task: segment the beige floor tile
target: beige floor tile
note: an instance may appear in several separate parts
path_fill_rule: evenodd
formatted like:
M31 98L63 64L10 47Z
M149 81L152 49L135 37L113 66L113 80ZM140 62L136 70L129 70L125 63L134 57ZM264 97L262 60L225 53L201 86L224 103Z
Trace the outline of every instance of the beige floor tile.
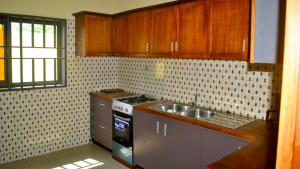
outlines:
M81 164L90 165L86 167L92 167L92 169L127 169L126 167L112 159L111 153L98 146L94 144L89 144L80 146L48 154L17 161L0 165L0 169L52 169L57 167L57 169L80 169L85 168L73 163L77 162L82 161ZM93 161L85 162L86 159L91 159L99 161L92 166Z

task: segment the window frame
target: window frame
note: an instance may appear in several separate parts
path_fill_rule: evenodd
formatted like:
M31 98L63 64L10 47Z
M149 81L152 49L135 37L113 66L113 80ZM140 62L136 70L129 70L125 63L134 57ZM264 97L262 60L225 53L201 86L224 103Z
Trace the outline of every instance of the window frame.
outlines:
M61 19L44 17L24 15L8 14L4 13L0 13L0 23L4 23L5 32L4 47L5 69L5 80L0 82L0 91L23 90L47 88L59 87L63 87L67 86L67 49L66 51L67 44L66 40L67 36L67 27L65 19ZM52 58L54 61L54 80L50 81L46 81L46 69L45 65L47 58L34 58L37 59L43 59L43 81L35 81L34 77L34 68L32 70L32 82L23 82L23 68L22 70L23 62L23 56L21 51L25 48L57 49L57 58ZM22 29L21 25L24 23L32 24L32 28L34 27L34 24L43 24L43 47L36 47L34 44L34 30L32 29L32 43L30 47L24 47L22 43ZM12 57L11 52L13 47L17 47L20 48L20 83L12 83ZM11 41L11 22L16 22L20 24L20 46L12 46ZM54 25L54 47L46 47L45 39L46 35L45 29L46 25ZM32 63L32 68L34 65Z
M7 54L6 53L6 42L7 38L6 33L6 26L5 28L6 23L4 19L0 18L0 24L4 26L4 33L3 37L4 39L4 43L3 45L5 46L0 46L1 47L3 47L4 51L4 80L2 81L0 81L0 86L8 85L7 84L7 60L5 59Z

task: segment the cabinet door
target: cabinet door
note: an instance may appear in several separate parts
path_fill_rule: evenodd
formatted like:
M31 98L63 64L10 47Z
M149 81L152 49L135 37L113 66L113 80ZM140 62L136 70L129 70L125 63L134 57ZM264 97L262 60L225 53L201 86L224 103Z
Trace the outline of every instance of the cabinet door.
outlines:
M162 119L158 116L147 113L140 111L134 111L133 120L133 142L134 150L133 148L134 154L134 163L146 169L161 169L160 162L163 158L162 154L164 145L163 143L163 139L161 134L162 130Z
M177 6L179 27L178 35L178 39L175 45L176 55L182 57L186 57L207 58L208 48L208 43L209 13L209 1L205 0L200 0L198 1L190 2L181 4Z
M113 42L112 40L113 52L116 56L117 55L125 54L127 52L128 44L127 39L128 41L127 34L128 30L127 23L127 17L126 15L124 16L118 16L113 19L113 31L112 36Z
M97 142L110 149L112 149L112 125L110 124L105 123L97 121L95 121L93 125L94 131L94 135L93 139Z
M217 132L206 129L203 129L202 144L202 168L204 169L207 165L220 159L225 156L230 154L249 144L249 142L244 140Z
M92 138L97 142L110 149L112 148L112 103L113 102L100 99L97 98L92 96L91 99L91 138Z
M132 55L144 56L149 54L149 43L150 39L151 19L151 15L150 11L143 11L134 13L128 15L128 53Z
M95 121L99 121L105 123L112 124L112 102L96 98L93 98L94 101L92 106L94 107L94 119Z
M111 23L112 21L110 17L99 16L93 15L86 15L85 27L86 35L85 42L86 40L86 55L91 56L104 55L111 54Z
M249 0L211 0L210 33L210 49L209 53L211 58L215 59L238 60L248 60L248 50L249 18Z
M174 51L174 44L176 40L177 25L176 18L175 8L173 7L164 7L166 8L161 8L153 10L152 13L152 26L151 47L151 55L168 56L172 56Z
M164 157L161 162L162 168L165 169L195 169L201 167L201 144L202 128L198 127L185 123L170 119L164 119L164 123L162 127L163 128L164 148L161 152Z

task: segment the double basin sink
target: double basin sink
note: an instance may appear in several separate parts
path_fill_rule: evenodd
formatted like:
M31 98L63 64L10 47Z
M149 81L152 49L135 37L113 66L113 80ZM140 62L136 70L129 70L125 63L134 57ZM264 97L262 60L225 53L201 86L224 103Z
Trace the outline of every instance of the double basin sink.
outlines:
M216 115L216 112L212 111L208 109L201 108L187 105L174 103L167 103L165 104L164 104L152 107L153 108L160 111L166 112L168 113L182 116L187 117L198 119L205 118L210 118Z

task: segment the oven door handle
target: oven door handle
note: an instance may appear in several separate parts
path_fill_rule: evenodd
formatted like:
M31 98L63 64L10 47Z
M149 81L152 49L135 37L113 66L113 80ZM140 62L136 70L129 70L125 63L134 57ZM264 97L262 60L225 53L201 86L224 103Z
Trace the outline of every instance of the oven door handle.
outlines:
M113 116L122 120L127 121L125 122L130 122L132 120L130 118L126 118L119 116L118 116L114 114Z

